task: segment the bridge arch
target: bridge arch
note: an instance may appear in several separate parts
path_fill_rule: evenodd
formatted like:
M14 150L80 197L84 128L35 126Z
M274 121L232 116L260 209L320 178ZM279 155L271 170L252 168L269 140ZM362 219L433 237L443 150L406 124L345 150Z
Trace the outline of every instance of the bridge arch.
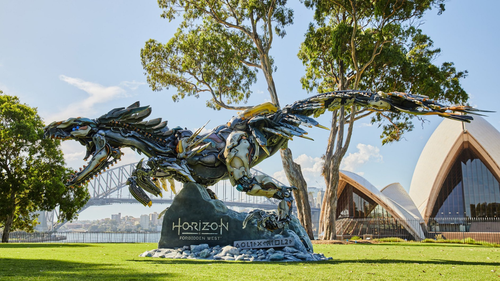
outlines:
M134 199L128 190L127 180L137 165L137 161L136 163L127 164L112 168L103 173L89 182L88 187L90 198L87 204L77 213L81 213L92 206L98 206L116 204L141 204ZM279 201L260 196L250 196L243 192L238 192L230 183L228 179L217 183L209 188L216 193L218 198L224 202L227 206L232 207L271 209L275 209ZM39 217L40 222L43 230L56 231L68 221L60 221L57 209L51 212L42 212ZM151 197L153 204L171 204L176 195L170 190L164 193L163 198ZM252 173L256 175L265 173L251 168ZM177 192L181 189L182 183L175 182ZM281 185L285 184L275 180Z

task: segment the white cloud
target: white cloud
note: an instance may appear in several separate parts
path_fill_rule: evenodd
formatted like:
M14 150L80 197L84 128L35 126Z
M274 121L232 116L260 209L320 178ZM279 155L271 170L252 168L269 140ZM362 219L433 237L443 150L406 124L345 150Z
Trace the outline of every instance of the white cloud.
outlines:
M360 143L356 146L358 151L354 153L349 153L343 160L341 164L341 169L353 172L358 168L367 162L372 161L381 162L383 159L382 155L380 155L380 149L371 145L368 145ZM361 176L363 174L358 172Z
M302 171L304 178L309 186L312 187L325 188L324 180L321 174L324 163L324 160L318 157L311 157L305 154L303 154L294 159L295 162L301 166ZM282 171L275 172L272 177L286 184L288 184L284 170L280 170Z
M210 122L210 120L206 122L203 126L196 128L195 128L191 131L194 133L201 128L202 128L200 133L199 134L199 135L203 135L208 133L212 131L214 129L207 129L207 127Z
M81 167L83 164L83 160L82 160L84 157L86 152L86 148L79 143L75 141L65 141L61 143L61 148L64 154L64 158L67 165L67 166L75 168Z
M372 123L368 123L364 122L366 123L359 123L358 128L371 127L374 125Z
M119 84L122 85L126 87L131 89L132 90L136 90L139 86L147 84L144 82L138 82L134 80L132 81L124 81Z
M147 161L148 157L146 155L138 153L129 148L128 148L124 147L126 148L121 148L123 155L120 161L116 164L119 166L134 163L138 162L142 159L144 158L144 161Z
M272 178L273 178L286 185L288 185L289 184L285 174L284 170L280 170L282 171L275 172L272 176Z
M383 159L379 152L379 148L373 146L359 143L357 146L358 151L354 153L351 153L344 158L341 165L341 169L357 173L362 176L365 173L356 170L369 161L381 162ZM324 164L324 160L319 157L313 157L303 154L294 159L295 162L300 165L305 179L309 187L325 188L325 182L322 175L322 171ZM273 178L285 184L289 184L283 169L271 175ZM254 169L259 169L258 167L254 167Z
M83 79L69 77L64 75L60 75L59 78L63 81L84 91L89 95L86 99L70 104L62 111L52 115L47 118L47 123L57 120L64 120L70 117L85 116L90 116L93 112L93 108L96 104L103 103L119 98L126 97L128 96L125 90L119 86L111 86L107 87L99 84L82 80Z
M62 142L61 149L63 150L64 156L65 161L68 167L71 167L76 170L80 167L87 164L91 157L85 161L83 159L86 153L86 147L75 141L70 140ZM124 155L118 163L119 166L138 162L143 158L147 158L146 156L140 155L134 151L129 148L122 148L121 150Z

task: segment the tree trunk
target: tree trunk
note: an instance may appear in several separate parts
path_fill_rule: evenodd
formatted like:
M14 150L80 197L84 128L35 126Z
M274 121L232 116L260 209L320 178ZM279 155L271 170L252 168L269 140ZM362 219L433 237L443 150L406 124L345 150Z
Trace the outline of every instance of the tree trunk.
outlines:
M338 197L337 197L340 174L340 164L343 157L347 151L352 133L356 110L355 106L351 106L351 117L347 134L344 142L345 108L343 107L338 111L333 111L331 130L325 156L325 164L323 170L323 175L325 179L326 187L325 195L323 200L320 218L320 233L323 233L322 240L332 240L336 239L336 212Z
M8 215L6 220L5 223L3 232L2 237L2 243L8 243L10 230L13 222L14 216L13 214L9 215Z
M293 162L293 158L292 153L290 149L286 148L280 150L282 161L283 167L288 180L291 185L297 187L297 190L294 190L294 194L297 210L298 218L300 222L305 229L310 239L314 241L314 236L312 226L311 213L311 209L310 204L308 199L307 184L304 179L301 168L297 163Z
M338 189L339 175L339 171L338 167L332 169L325 174L325 178L328 178L328 182L327 189L322 203L321 224L323 235L323 240L336 240L336 213L338 198L337 193Z

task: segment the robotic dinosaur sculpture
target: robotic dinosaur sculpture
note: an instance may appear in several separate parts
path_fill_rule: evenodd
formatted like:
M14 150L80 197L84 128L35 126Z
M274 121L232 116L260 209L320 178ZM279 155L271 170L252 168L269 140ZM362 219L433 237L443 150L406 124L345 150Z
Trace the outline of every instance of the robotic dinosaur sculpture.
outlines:
M261 104L240 113L226 124L217 127L208 133L201 135L201 128L194 133L179 127L168 129L166 120L162 122L160 118L144 121L152 112L149 106L140 106L139 101L126 108L117 108L96 119L80 118L70 118L66 121L54 122L45 128L45 136L65 140L72 139L81 143L87 150L84 161L91 157L89 163L73 175L65 185L72 186L81 186L118 161L122 155L120 148L129 147L149 157L146 163L140 162L128 180L130 192L142 204L151 206L152 202L144 190L156 196L163 195L160 186L167 191L166 180L173 186L173 179L182 182L195 182L207 187L227 178L236 189L249 195L264 196L280 200L277 215L256 214L261 217L261 226L271 230L281 228L288 222L293 200L291 187L281 186L265 175L252 176L249 169L274 154L295 136L308 139L306 131L299 126L328 128L322 126L309 116L318 116L326 110L335 110L344 105L356 105L375 111L404 112L417 115L435 115L460 121L470 122L473 118L462 113L477 114L479 110L466 106L445 106L424 96L396 92L388 93L349 90L326 93L310 97L279 109L270 103ZM207 188L210 195L215 199L215 194Z

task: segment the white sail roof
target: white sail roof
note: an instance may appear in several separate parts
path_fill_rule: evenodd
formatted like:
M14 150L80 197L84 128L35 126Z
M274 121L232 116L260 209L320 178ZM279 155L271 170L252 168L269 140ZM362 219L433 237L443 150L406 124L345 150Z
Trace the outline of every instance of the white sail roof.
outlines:
M402 202L397 202L385 195L369 182L359 175L348 171L340 171L340 180L345 181L369 197L385 209L394 217L399 220L401 224L405 226L408 231L417 239L424 239L425 237L421 227L419 218L410 211L405 208L404 205L412 205L404 201ZM392 198L404 197L401 193L401 191L394 191L399 187L391 187L388 192L392 195L398 194L399 195ZM404 189L401 187L405 193Z
M411 183L409 194L424 219L428 219L433 205L439 193L439 190L446 178L447 174L461 150L466 147L473 147L486 162L494 174L500 175L500 133L490 124L483 118L474 115L474 120L470 123L465 123L444 119L429 139L422 152L415 168Z

